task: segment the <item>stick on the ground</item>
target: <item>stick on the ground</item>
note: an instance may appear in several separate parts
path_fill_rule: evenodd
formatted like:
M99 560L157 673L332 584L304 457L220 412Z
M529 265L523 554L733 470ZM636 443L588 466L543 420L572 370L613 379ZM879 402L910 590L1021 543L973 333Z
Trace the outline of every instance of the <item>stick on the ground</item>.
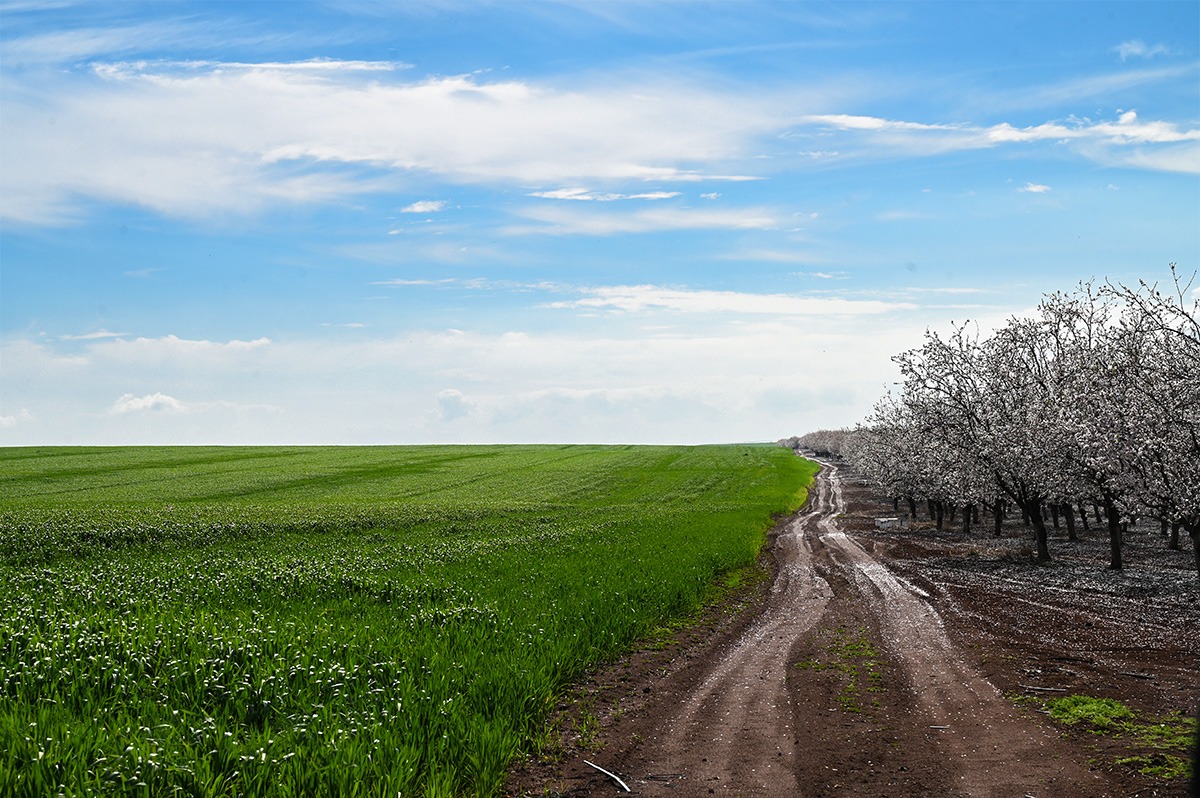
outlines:
M585 764L608 776L614 780L627 792L631 792L630 788L619 777L612 773L587 760L583 760Z
M1067 692L1067 690L1063 688L1041 687L1019 684L1018 686L1026 690L1044 692Z

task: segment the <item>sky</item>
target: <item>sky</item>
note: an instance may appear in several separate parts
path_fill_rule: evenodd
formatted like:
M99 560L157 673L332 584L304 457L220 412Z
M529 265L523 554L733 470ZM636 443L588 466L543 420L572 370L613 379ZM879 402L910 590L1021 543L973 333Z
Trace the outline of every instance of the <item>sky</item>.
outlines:
M892 356L959 322L990 329L1084 280L1165 281L1173 261L1188 275L1200 267L1200 4L1193 2L550 2L0 2L0 445L169 444L705 443L763 441L858 423L899 376Z

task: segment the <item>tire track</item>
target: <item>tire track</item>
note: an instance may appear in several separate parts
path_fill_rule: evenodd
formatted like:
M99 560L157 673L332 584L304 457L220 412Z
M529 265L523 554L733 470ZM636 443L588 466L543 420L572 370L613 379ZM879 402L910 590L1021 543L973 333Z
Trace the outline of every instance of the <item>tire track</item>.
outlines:
M838 527L837 517L846 510L837 467L824 463L805 510L789 521L775 539L776 575L765 609L738 639L709 661L691 689L668 697L675 705L659 709L642 742L614 757L634 794L643 796L716 795L769 798L813 795L812 786L798 781L799 761L808 754L802 741L826 728L829 719L799 713L789 696L788 673L798 646L811 644L832 600L852 603L877 622L887 656L903 670L910 688L901 717L888 717L887 723L901 728L910 744L935 745L939 762L935 779L946 785L945 795L984 798L1004 796L1104 796L1108 792L1099 777L1064 756L1052 735L1020 716L1005 698L955 650L927 594L892 572ZM852 772L843 777L841 794L856 794ZM836 596L831 581L841 585Z
M706 794L791 796L799 794L795 776L796 732L787 689L787 674L793 645L819 621L834 592L816 570L813 545L821 528L831 528L833 515L841 509L841 494L834 482L819 477L813 484L807 510L789 520L775 542L778 569L765 610L747 631L728 648L696 689L686 696L670 719L655 732L646 747L654 756L649 761L626 761L625 771L633 773L638 795L685 794L697 791Z

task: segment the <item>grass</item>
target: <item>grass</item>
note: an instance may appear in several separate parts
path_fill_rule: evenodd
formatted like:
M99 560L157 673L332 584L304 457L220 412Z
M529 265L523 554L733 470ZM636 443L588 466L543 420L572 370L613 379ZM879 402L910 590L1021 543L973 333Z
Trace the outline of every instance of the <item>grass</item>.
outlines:
M880 666L880 655L866 635L866 629L848 630L844 625L840 625L832 630L832 639L825 651L822 659L811 658L797 663L797 667L807 670L822 671L835 671L844 675L844 682L837 696L838 705L845 711L858 714L863 712L862 702L864 687L866 692L875 693L882 692L883 675ZM871 707L878 707L878 700L872 700Z
M772 446L706 447L0 448L0 795L300 796L304 795L495 796L513 756L538 748L555 698L587 669L714 596L714 579L752 565L774 515L799 507L816 466Z
M1073 695L1047 702L1047 709L1051 717L1060 722L1071 725L1085 721L1100 731L1111 729L1118 721L1133 717L1133 712L1125 705L1113 699L1091 697L1080 695Z
M1143 718L1118 700L1081 695L1072 695L1057 699L1046 700L1025 696L1012 696L1018 703L1040 705L1055 720L1066 725L1083 725L1092 733L1120 739L1130 754L1112 759L1114 765L1131 768L1148 777L1167 780L1183 779L1190 776L1192 766L1190 760L1197 733L1197 721L1178 712L1155 718Z

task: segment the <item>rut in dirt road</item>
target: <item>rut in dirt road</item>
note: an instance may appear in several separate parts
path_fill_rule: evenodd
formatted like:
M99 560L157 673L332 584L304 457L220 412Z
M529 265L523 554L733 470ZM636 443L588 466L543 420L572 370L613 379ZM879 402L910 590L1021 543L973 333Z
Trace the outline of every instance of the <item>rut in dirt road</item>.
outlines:
M792 647L822 616L833 591L815 571L810 546L818 529L833 529L833 517L841 511L840 494L831 480L817 479L808 510L792 520L775 541L779 569L764 613L721 659L696 690L685 697L670 724L646 742L655 759L642 764L636 779L639 794L652 795L657 787L675 794L702 787L722 794L731 793L782 796L799 794L795 776L796 736L787 688L787 674ZM625 770L638 767L630 762Z
M630 750L608 753L635 795L801 797L813 794L812 774L822 766L808 759L811 735L829 732L829 717L807 716L789 698L789 668L795 664L797 646L811 644L824 617L847 604L876 621L887 653L905 672L910 690L904 691L902 717L887 718L890 725L907 727L908 738L935 749L940 763L934 776L946 796L1045 796L1106 795L1105 786L1083 767L1048 755L1055 742L1046 732L1022 719L992 685L963 661L950 644L938 615L919 590L894 574L837 527L837 517L845 510L837 468L826 463L811 489L808 507L788 522L775 539L777 574L767 604L752 625L688 687L661 697L671 704ZM840 794L856 794L853 773L843 772Z

